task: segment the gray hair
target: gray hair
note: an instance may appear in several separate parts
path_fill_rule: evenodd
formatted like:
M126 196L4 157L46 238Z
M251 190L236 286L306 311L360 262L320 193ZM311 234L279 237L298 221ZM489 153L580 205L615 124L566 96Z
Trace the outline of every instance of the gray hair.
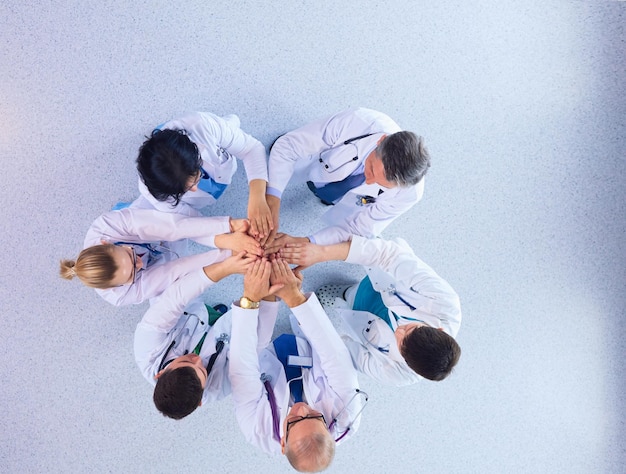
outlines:
M419 136L412 132L406 131L400 131L384 138L378 147L378 152L379 156L382 161L385 173L385 177L388 181L396 183L398 186L405 187L417 184L424 176L430 166L430 156L423 142L423 137Z
M326 469L331 463L334 457L335 451L335 441L329 432L323 433L315 432L292 443L287 442L285 446L285 454L290 464L299 472L318 472Z

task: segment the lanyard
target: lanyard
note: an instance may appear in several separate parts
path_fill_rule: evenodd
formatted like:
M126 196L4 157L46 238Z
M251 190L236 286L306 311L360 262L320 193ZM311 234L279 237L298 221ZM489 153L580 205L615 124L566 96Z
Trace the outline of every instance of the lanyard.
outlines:
M416 310L416 307L412 305L399 294L396 289L395 286L392 285L389 290L388 290L390 294L396 296L396 297L413 311ZM411 318L404 318L407 319L413 319Z
M205 332L200 340L192 352L197 355L199 355L203 344L208 332Z
M152 257L156 257L162 254L163 252L159 250L158 250L151 244L143 243L121 242L115 242L114 245L125 245L141 247L145 249L149 252Z

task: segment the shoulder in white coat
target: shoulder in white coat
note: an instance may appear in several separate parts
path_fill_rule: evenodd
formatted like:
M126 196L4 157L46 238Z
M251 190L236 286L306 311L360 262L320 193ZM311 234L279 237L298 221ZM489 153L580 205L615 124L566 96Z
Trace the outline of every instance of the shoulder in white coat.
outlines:
M459 297L452 287L429 266L417 257L406 241L399 238L392 241L380 239L368 239L358 236L353 236L348 256L346 262L360 264L366 267L374 288L380 292L387 307L398 314L418 319L435 328L441 328L454 338L458 332L462 319ZM395 291L415 308L410 308L396 296Z
M354 365L358 371L381 383L394 386L404 386L412 384L421 379L408 365L400 353L393 330L389 326L386 322L368 312L342 309L337 311L343 321L342 326L345 330L342 339L350 354Z

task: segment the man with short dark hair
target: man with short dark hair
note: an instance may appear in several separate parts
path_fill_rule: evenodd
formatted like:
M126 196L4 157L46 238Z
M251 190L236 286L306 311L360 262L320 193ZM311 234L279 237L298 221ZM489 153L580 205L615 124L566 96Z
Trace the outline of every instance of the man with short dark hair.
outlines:
M180 356L174 360L157 375L157 381L153 395L153 400L158 410L166 416L175 419L181 419L193 412L197 407L201 406L204 390L208 376L207 370L204 366L202 358L194 353Z
M352 234L375 238L397 217L405 212L421 199L424 189L424 176L430 165L430 157L423 143L423 139L411 132L404 131L387 115L370 109L356 108L344 111L327 118L313 122L279 137L271 148L268 169L267 202L272 212L274 229L267 243L270 251L284 244L284 238L272 244L277 232L282 194L290 180L302 182L306 181L309 188L324 204L333 205L324 216L324 221L329 226L299 240L325 245L344 241Z
M153 398L156 407L163 415L175 419L185 418L203 403L218 400L230 394L230 383L228 377L228 350L231 328L230 312L220 317L212 308L208 308L199 297L204 291L227 276L236 273L243 273L255 257L247 257L244 252L231 256L231 251L213 251L213 262L178 279L154 301L137 326L134 338L135 360L145 378L155 387ZM258 336L269 341L271 337L270 333ZM273 318L278 314L275 310Z
M293 243L281 250L281 255L290 262L305 267L324 261L337 260L363 265L368 275L359 283L351 286L334 284L325 285L316 292L321 302L326 308L335 308L344 321L346 333L342 337L358 370L377 380L390 385L400 386L414 383L422 377L438 381L448 376L458 361L462 350L455 340L461 321L460 299L451 286L418 257L402 238L389 241L352 236L350 241L327 246L320 246L309 243Z
M301 290L301 275L293 273L285 261L258 259L248 270L244 278L244 295L238 303L233 303L233 314L229 372L236 418L247 441L272 454L283 453L295 469L302 472L317 472L326 468L333 459L336 441L349 438L357 429L366 397L359 389L357 375L346 348L314 294L303 294ZM269 344L256 337L261 328L275 323L263 317L264 307L275 303L267 300L275 299L272 295L280 297L292 311L291 325L295 335L283 334Z

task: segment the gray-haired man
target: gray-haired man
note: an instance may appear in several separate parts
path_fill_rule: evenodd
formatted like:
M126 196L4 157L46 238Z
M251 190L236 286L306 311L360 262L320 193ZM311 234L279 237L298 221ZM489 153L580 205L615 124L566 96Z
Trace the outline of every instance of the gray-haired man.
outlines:
M274 231L265 248L270 251L276 250L282 246L281 238L271 245L278 226L281 196L289 181L306 181L310 189L325 204L334 205L323 217L328 226L302 239L322 245L327 245L347 240L350 235L359 235L370 238L377 236L396 218L405 212L422 198L424 187L424 176L430 165L430 158L421 138L413 133L404 131L387 115L370 109L356 108L341 112L327 118L313 122L278 138L271 149L268 167L269 179L266 198L274 220Z

